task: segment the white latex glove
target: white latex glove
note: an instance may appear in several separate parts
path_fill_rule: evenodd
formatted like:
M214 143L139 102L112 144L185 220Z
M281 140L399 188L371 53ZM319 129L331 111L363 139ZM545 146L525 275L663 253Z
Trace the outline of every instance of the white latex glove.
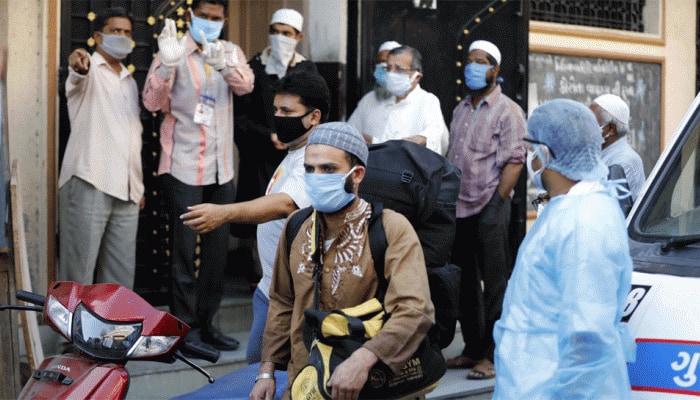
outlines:
M202 45L203 54L205 57L205 62L211 66L218 71L223 70L227 65L225 58L225 52L222 44L217 40L213 42L208 42L204 33L200 30L200 38Z
M158 38L159 53L160 53L163 64L169 67L174 67L178 65L185 52L184 44L180 42L177 37L177 31L174 20L170 19L166 19L163 29Z

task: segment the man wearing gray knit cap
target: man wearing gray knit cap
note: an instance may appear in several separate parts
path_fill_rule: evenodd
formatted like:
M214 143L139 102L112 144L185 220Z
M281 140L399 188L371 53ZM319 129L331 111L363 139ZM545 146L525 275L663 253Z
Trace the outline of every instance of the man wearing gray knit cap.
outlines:
M368 226L373 206L358 196L358 188L365 175L368 150L361 133L347 123L335 122L319 125L309 136L304 159L306 192L315 211L302 223L296 237L286 237L286 230L280 238L270 292L270 302L263 342L262 360L256 382L249 399L272 399L276 389L274 369L288 370L288 384L284 399L289 397L291 384L307 362L309 354L303 341L304 309L313 307L314 289L314 264L310 253L314 238L310 233L316 218L320 218L320 234L322 267L319 271L319 307L323 312L355 306L375 297L379 283L370 248ZM423 252L415 231L404 215L384 208L380 216L388 244L385 254L384 275L388 284L384 298L384 307L391 315L379 333L354 352L332 372L327 384L334 398L357 398L368 377L368 370L379 360L398 373L414 353L434 322L434 308L431 301Z

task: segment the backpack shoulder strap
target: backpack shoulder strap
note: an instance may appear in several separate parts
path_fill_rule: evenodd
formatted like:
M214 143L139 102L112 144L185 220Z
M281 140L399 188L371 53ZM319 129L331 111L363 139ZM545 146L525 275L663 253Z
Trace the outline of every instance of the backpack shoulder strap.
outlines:
M285 229L286 237L286 245L287 255L291 253L291 245L294 239L297 235L303 223L306 219L310 217L313 211L313 207L310 206L300 210L291 216L288 221Z
M388 283L384 275L384 263L386 250L388 246L386 237L381 218L383 210L382 204L377 202L371 203L372 211L369 221L368 231L371 251L376 273L379 281L378 292L383 296L387 289ZM287 254L291 254L291 245L294 239L298 234L304 221L309 218L313 211L313 207L307 207L300 210L291 216L287 222L286 229L286 246Z
M382 300L387 289L388 283L384 274L384 267L385 255L388 245L382 221L382 217L383 207L382 203L376 202L371 202L372 212L369 221L368 233L369 235L370 247L375 269L379 281L378 292L381 296L380 297Z

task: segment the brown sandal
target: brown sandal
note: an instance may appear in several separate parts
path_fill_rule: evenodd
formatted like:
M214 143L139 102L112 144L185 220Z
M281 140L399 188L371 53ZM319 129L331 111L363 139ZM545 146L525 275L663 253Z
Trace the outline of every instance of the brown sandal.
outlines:
M468 357L463 355L458 356L447 360L446 363L447 368L454 369L467 369L472 368L476 365L476 361Z
M496 373L494 364L488 359L482 359L477 363L467 375L467 379L473 380L477 380L490 379L495 378Z

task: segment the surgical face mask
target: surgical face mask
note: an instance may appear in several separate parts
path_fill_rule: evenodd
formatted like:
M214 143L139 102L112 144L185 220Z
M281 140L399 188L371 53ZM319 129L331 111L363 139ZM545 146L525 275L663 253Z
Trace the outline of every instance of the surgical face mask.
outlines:
M417 72L410 76L402 73L394 72L386 72L386 87L389 92L396 97L400 97L406 94L411 88L413 79L416 77Z
M284 143L290 143L302 136L309 131L310 127L308 128L305 127L302 120L314 110L310 110L301 116L274 116L274 121L277 135L279 140Z
M198 44L202 44L199 31L203 32L208 42L211 42L219 38L224 22L222 21L212 21L195 16L190 10L191 21L190 22L190 32L192 37Z
M126 36L106 34L99 32L103 39L102 43L100 46L107 54L117 59L121 60L123 59L132 52L132 39Z
M487 71L494 67L491 65L480 64L472 62L467 65L464 70L465 83L468 88L475 90L482 89L488 85L486 78Z
M386 87L386 81L385 77L386 73L385 67L386 69L386 63L379 63L375 65L374 76L376 83L383 87Z
M354 166L348 173L344 174L340 173L336 174L327 174L305 173L305 186L307 195L311 204L316 210L326 213L332 213L338 211L347 205L355 198L355 194L346 191L346 183L347 177L351 175L355 168Z
M545 164L543 160L539 157L535 151L528 150L527 155L527 160L526 162L528 173L530 176L534 185L541 191L546 191L543 185L542 180L542 174L545 168ZM536 157L541 159L542 166L536 172L532 165L533 162Z

